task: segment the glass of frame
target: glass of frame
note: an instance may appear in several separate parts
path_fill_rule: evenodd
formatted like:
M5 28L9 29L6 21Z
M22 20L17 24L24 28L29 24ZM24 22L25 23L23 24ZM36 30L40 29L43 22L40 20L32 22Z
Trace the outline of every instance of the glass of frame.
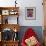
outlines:
M36 18L36 8L34 7L27 7L25 8L26 14L25 15L27 20L35 20Z

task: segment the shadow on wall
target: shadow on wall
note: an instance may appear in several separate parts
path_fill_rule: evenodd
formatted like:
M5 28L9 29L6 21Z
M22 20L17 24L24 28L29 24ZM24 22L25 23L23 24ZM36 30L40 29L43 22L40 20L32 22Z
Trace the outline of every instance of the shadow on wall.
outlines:
M19 33L19 37L20 43L22 39L24 35L24 34L28 28L31 28L35 31L40 42L43 43L43 31L41 26L31 26L33 27L29 26L21 26L21 28Z

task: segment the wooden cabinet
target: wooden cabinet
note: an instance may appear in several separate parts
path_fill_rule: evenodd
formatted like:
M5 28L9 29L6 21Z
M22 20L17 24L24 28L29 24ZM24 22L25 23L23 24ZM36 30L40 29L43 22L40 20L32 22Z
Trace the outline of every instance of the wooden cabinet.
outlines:
M43 0L43 4L44 12L44 42L45 46L46 46L46 0Z
M18 46L19 41L8 41L2 42L1 40L0 45L1 46Z
M18 46L18 41L4 41L6 42L2 42L3 46Z
M46 0L43 0L43 4L44 12L44 27L46 27Z
M17 24L18 23L18 17L19 17L19 7L0 7L0 22L1 24ZM12 19L13 17L14 19ZM14 21L13 21L14 20ZM11 23L10 23L11 22ZM14 22L14 23L13 23Z
M18 41L19 39L16 40L16 38L15 37L17 36L18 39L17 33L18 34L18 31L19 31L20 27L18 23L18 18L19 18L19 7L0 7L0 32L1 32L1 38L0 39L2 40L0 41L0 46L18 46ZM4 37L2 37L2 35L4 35L5 36L6 40L4 39ZM12 32L12 34L8 33L8 32ZM8 36L8 38L6 38L6 36L5 35L7 35ZM7 33L4 35L5 32ZM9 38L9 35L11 35ZM11 39L9 39L11 37ZM7 39L9 40L7 41ZM13 34L13 35L12 35Z
M46 46L46 30L44 30L44 46Z

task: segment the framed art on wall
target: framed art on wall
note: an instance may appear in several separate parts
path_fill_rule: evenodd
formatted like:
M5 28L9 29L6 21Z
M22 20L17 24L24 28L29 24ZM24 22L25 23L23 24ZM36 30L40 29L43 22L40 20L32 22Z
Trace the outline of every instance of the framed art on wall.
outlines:
M27 20L35 20L36 18L36 8L34 7L26 7L25 10L26 13L25 14Z
M9 10L2 10L2 15L9 15Z

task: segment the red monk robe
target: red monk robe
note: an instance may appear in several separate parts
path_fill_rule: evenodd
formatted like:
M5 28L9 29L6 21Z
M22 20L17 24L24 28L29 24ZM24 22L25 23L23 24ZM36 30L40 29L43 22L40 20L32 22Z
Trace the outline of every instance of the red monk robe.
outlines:
M32 28L28 28L30 29L26 29L28 30L26 31L21 43L22 46L41 46L39 42L36 37L37 37L37 36L33 29ZM34 41L33 42L33 40L34 40ZM30 43L30 41L31 41L31 42Z

